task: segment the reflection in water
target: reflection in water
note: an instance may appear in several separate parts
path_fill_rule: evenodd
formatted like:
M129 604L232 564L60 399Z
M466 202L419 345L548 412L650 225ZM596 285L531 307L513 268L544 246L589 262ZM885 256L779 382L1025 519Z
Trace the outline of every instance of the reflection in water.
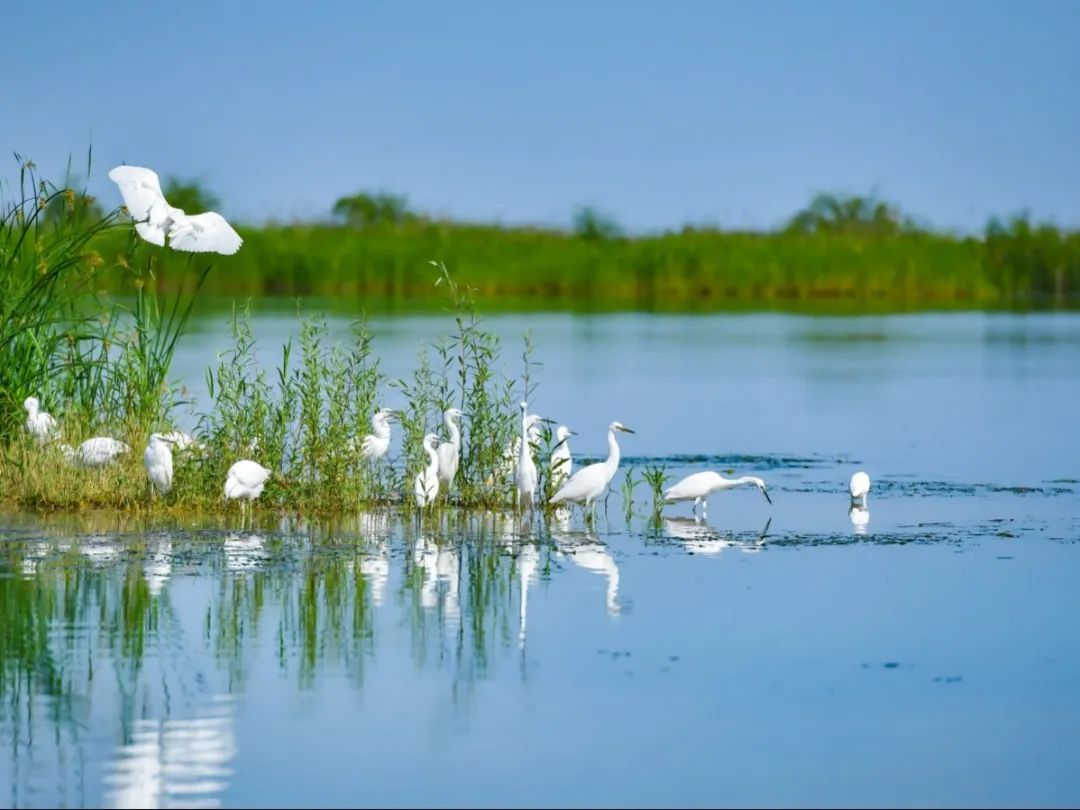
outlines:
M218 807L232 771L230 765L236 751L229 698L222 696L213 701L209 710L191 719L136 720L129 740L119 747L112 762L107 767L105 782L108 787L108 800L111 805L120 808L199 807Z
M868 507L852 504L849 510L849 517L853 527L854 534L859 535L866 535L868 532L868 526L870 519L870 513Z
M171 574L172 568L172 546L170 541L166 540L153 542L148 549L143 571L144 576L151 596L159 596Z
M619 570L614 558L603 544L599 543L591 535L587 535L585 543L557 542L556 544L559 554L578 566L594 573L601 574L607 578L606 598L605 600L607 611L611 616L621 612L621 607L618 600Z
M731 532L722 533L698 517L673 517L664 519L663 524L665 535L678 541L689 553L701 555L716 555L729 548L736 548L745 553L755 553L761 551L765 546L766 539L771 522L770 517L756 538L740 540Z
M0 782L13 779L12 804L49 784L56 803L129 806L216 805L228 783L236 750L231 699L213 695L241 695L268 664L305 691L330 672L362 689L380 637L392 646L404 621L416 666L448 672L451 704L464 708L505 649L525 650L531 589L549 574L552 557L606 578L604 609L610 617L621 613L619 567L609 548L592 533L572 528L569 514L555 514L549 526L507 513L452 513L418 524L385 511L328 527L313 521L259 515L255 530L223 532L213 527L173 532L140 521L63 524L0 545L0 730L17 759L54 773L46 778L26 766L0 764ZM88 768L104 771L104 795L87 795L98 780L64 782L62 763L94 759L106 759ZM72 529L95 531L72 541ZM25 740L33 740L34 758L28 758ZM525 680L528 669L522 655L520 673ZM101 751L103 739L120 742ZM31 710L41 700L49 711Z
M244 534L234 533L226 537L223 545L227 570L235 572L242 572L256 570L261 566L266 557L264 547L265 539L258 535L253 533Z

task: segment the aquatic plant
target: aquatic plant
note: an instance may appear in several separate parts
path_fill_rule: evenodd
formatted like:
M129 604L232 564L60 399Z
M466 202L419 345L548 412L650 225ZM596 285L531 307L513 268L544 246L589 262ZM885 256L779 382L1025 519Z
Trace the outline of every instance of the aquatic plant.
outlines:
M666 470L666 465L660 464L644 465L642 473L642 477L650 489L652 496L652 514L654 518L658 518L662 511L664 503L664 494L665 483L668 477Z

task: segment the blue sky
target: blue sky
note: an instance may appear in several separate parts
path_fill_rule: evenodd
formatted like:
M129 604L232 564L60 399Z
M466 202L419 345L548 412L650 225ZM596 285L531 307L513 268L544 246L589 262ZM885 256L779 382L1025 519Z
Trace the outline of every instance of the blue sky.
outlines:
M0 89L0 148L23 153L57 176L70 153L81 159L91 140L95 149L95 192L114 200L103 173L121 161L202 180L223 199L222 211L242 221L324 216L335 197L362 188L399 190L420 210L468 219L563 225L577 204L595 204L632 230L655 230L692 222L755 228L774 227L820 190L878 193L928 222L950 229L980 229L988 216L1027 208L1037 217L1080 226L1080 2L856 2L384 3L219 2L174 4L17 3L5 10Z

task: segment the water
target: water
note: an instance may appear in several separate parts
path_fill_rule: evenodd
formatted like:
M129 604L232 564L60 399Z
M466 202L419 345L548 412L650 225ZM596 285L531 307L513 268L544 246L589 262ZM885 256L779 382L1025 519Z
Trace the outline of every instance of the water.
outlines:
M593 530L579 520L523 523L503 514L457 514L420 526L386 512L350 516L332 525L264 514L246 531L215 517L178 523L107 515L7 516L0 531L1 802L11 805L566 804L912 804L1071 805L1080 800L1074 753L1080 740L1080 534L1077 402L1080 318L1070 315L964 315L821 319L780 316L619 316L502 317L490 321L514 350L522 328L531 328L543 365L536 409L579 430L574 456L603 454L605 423L616 418L639 431L621 440L630 465L661 458L675 475L709 466L762 475L770 485L772 508L752 489L714 495L707 522L694 522L683 504L652 525L642 487L629 521L616 491ZM377 347L390 374L408 373L417 346L444 325L425 317L374 321ZM223 344L219 323L210 321L176 360L198 399L202 369ZM848 516L846 479L861 467L874 479L866 525ZM256 321L261 357L272 362L293 321L268 313Z

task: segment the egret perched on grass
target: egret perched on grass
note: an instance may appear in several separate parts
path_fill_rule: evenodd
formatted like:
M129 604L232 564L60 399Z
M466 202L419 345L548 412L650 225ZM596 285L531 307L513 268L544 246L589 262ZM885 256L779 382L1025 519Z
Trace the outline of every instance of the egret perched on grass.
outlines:
M235 463L228 469L224 490L224 499L229 500L236 499L241 500L241 514L245 508L243 501L247 501L249 510L251 501L259 497L272 473L271 469L264 467L256 462L244 459Z
M572 457L568 442L569 437L576 434L566 426L558 426L556 434L557 443L552 453L550 461L550 477L553 488L557 490L570 476L572 471Z
M69 462L78 466L89 468L99 468L107 465L123 454L130 452L131 448L126 444L111 437L94 437L81 443L77 449L65 444L60 447Z
M582 504L587 508L592 506L595 513L595 501L604 495L618 469L620 458L620 452L616 437L617 432L635 433L634 431L618 422L612 422L608 429L608 438L609 454L605 461L589 465L571 476L569 480L551 497L550 504L556 504L565 502Z
M444 413L444 421L450 437L449 441L443 442L438 446L437 454L439 459L438 476L439 483L445 485L448 495L459 466L461 447L461 437L459 425L454 421L468 415L456 408L449 408Z
M530 510L534 507L536 490L538 482L538 472L532 456L532 448L528 438L528 405L523 400L520 404L521 414L521 434L515 472L515 481L516 507L520 509L524 503Z
M515 435L508 443L503 453L500 469L504 477L513 477L520 452L521 436ZM551 421L534 414L526 416L528 441L530 447L538 447L540 440L540 424Z
M415 476L413 492L417 508L433 505L438 495L439 489L439 458L437 452L439 437L435 434L427 434L423 440L423 447L429 458L429 462L426 468Z
M47 412L40 410L39 400L32 396L24 399L24 407L28 415L26 426L27 430L36 438L39 444L43 444L58 433L58 426L56 420Z
M185 451L196 445L196 441L193 436L183 431L175 430L162 434L162 437L167 441L171 442L174 448L178 451Z
M707 499L712 493L745 485L755 485L771 505L771 500L764 481L760 478L752 476L745 476L735 479L729 479L713 471L704 471L687 476L664 492L665 502L694 501L694 515L701 505L702 517L706 517L707 507Z
M242 244L242 239L222 216L214 212L191 215L168 204L162 191L157 173L149 169L133 166L120 166L111 170L107 176L118 186L128 210L135 222L136 230L144 240L163 247L167 236L172 249L191 252L211 252L228 255L236 253Z
M867 504L867 498L871 483L868 474L862 471L858 471L852 476L849 487L851 500L852 504L858 504L865 508Z
M361 453L364 459L371 461L375 461L381 458L387 453L391 438L391 421L395 415L392 409L384 407L375 412L371 421L373 433L364 436L361 446Z
M144 464L150 481L154 490L164 495L171 489L173 477L173 458L171 448L171 443L160 434L155 433L150 436L149 442L144 454Z

